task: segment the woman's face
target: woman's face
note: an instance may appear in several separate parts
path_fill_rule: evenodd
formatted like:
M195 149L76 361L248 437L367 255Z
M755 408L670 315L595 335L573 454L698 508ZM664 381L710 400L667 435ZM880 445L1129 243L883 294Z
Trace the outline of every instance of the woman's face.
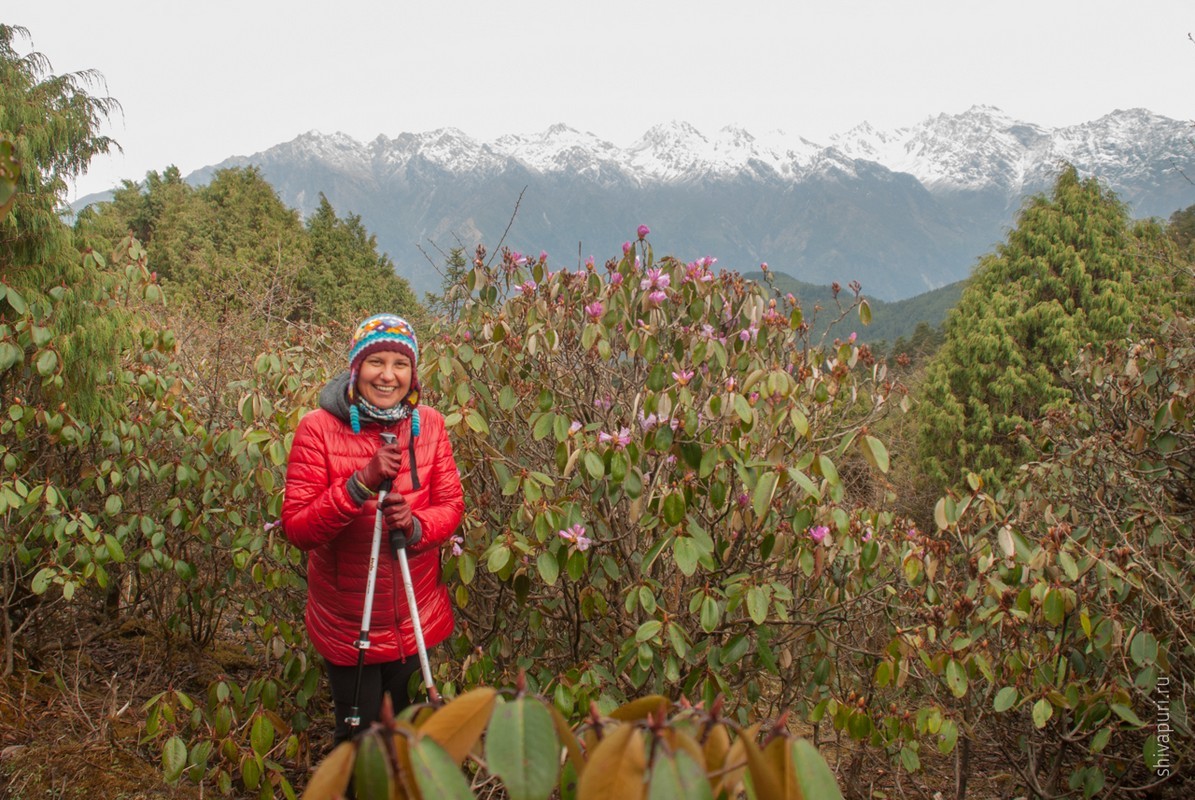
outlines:
M412 367L410 359L407 355L394 351L379 351L369 355L361 365L356 382L356 392L368 402L381 409L389 409L395 406L405 398L409 391L412 379Z

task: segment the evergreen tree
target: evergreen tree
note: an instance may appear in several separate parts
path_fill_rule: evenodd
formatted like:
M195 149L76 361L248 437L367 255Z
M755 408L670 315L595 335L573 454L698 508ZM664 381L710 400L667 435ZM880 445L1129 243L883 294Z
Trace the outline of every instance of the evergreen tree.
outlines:
M117 106L114 100L87 93L100 79L93 71L54 76L47 58L36 52L21 56L16 49L17 39L29 37L24 28L0 24L0 138L12 143L12 155L21 166L10 212L0 222L0 273L8 302L0 302L0 320L6 333L16 330L16 347L29 352L36 337L53 336L58 371L46 385L56 402L64 402L76 415L91 416L99 410L105 394L102 390L122 341L129 335L128 315L96 312L109 301L101 260L85 259L75 246L71 228L61 221L69 181L86 171L90 159L115 147L115 142L98 132L99 125Z
M309 309L309 318L318 321L334 320L350 325L367 315L384 311L411 317L420 317L418 300L407 282L395 274L393 262L386 254L378 252L376 238L365 229L359 216L352 214L341 220L326 197L321 192L319 208L305 223L310 245L306 267L299 275L299 287Z
M1035 422L1070 399L1058 378L1081 347L1125 336L1150 305L1160 306L1170 301L1170 283L1162 277L1160 253L1168 248L1160 227L1151 222L1133 224L1120 201L1093 178L1083 181L1069 165L1061 172L1050 197L1038 196L1027 203L1007 241L980 263L956 308L947 319L944 344L929 363L920 406L920 448L928 475L943 485L957 482L966 469L997 480L1031 457Z

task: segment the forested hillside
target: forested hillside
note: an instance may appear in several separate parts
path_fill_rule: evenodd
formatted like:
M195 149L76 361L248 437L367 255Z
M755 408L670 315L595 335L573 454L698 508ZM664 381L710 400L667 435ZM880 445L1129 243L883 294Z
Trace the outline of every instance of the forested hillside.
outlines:
M1024 207L1005 240L980 261L938 334L927 324L906 334L910 357L881 358L861 337L883 308L849 285L827 299L805 286L753 282L639 226L622 249L578 265L501 249L448 252L442 293L423 308L359 219L324 202L304 221L251 169L230 169L194 189L169 168L66 223L62 214L69 180L114 143L96 133L114 107L87 74L56 76L15 27L0 26L0 796L24 798L337 798L352 777L358 797L1039 797L1190 797L1195 746L1186 691L1194 680L1195 362L1193 206L1164 222L1134 222L1113 192L1069 169ZM408 315L419 331L421 402L441 411L465 493L464 521L438 554L458 618L452 637L431 654L439 694L332 751L330 689L304 624L307 560L280 524L287 460L297 427L331 377L345 369L351 326L379 309ZM823 336L826 313L841 320Z

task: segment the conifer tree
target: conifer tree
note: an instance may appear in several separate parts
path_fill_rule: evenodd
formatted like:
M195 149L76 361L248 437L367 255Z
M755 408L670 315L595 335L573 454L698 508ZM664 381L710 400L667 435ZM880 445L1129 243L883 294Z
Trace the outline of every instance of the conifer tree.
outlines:
M378 252L376 238L365 229L358 215L350 214L343 219L339 218L328 199L321 193L319 206L307 221L306 226L310 247L306 266L300 275L299 287L309 306L313 321L337 320L348 325L363 316L383 310L417 318L418 300L407 282L395 273L393 261L385 254Z
M1157 223L1132 223L1122 203L1092 177L1083 181L1069 165L1060 174L1050 196L1037 196L1027 203L1006 242L981 260L959 303L947 319L945 341L928 365L920 406L920 444L923 467L941 485L957 484L965 470L998 480L1034 455L1034 423L1070 399L1059 378L1079 349L1125 336L1150 306L1161 307L1173 300L1160 263L1169 246Z
M21 170L10 212L0 222L0 278L20 299L0 304L0 323L14 323L29 313L43 336L53 335L58 374L50 386L57 384L55 402L63 402L76 414L90 417L100 410L106 393L102 390L121 344L129 334L128 318L115 308L96 313L108 301L101 261L86 260L75 246L71 228L61 221L69 181L86 171L91 158L110 151L116 143L98 132L102 121L118 107L114 99L90 95L88 89L100 81L98 74L90 71L61 75L52 75L50 61L40 53L18 54L17 42L30 36L24 28L0 24L0 138L10 141Z

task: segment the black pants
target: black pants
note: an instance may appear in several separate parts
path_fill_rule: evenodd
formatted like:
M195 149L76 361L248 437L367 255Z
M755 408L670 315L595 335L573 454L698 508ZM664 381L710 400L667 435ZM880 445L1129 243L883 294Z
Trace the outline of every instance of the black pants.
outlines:
M412 656L402 661L394 661L364 666L361 671L359 713L361 720L359 731L367 729L371 723L379 719L384 692L390 694L395 714L412 703L407 688L411 677L420 670L419 656ZM335 710L335 722L334 745L349 739L351 731L347 719L353 707L358 670L357 666L339 666L326 662Z

